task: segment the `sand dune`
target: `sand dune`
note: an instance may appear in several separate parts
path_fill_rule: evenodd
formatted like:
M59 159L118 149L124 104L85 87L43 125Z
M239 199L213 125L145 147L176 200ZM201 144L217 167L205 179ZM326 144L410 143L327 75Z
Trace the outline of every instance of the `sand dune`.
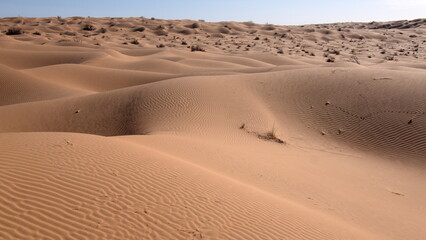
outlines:
M86 91L69 88L57 83L44 81L11 68L1 65L0 66L0 83L2 87L0 90L0 105L6 105L44 100L79 95L83 95L89 93Z
M37 68L33 68L25 71L30 75L54 83L60 83L61 85L98 92L102 92L122 88L133 86L140 85L172 78L180 77L179 75L151 72L135 71L118 69L114 69L84 65L68 64L58 64L49 66Z
M425 21L421 19L383 23L345 23L297 26L228 22L213 23L200 21L135 18L4 18L0 21L0 83L0 201L0 239L423 239L426 235L423 203L426 199L424 190L426 146L425 65Z
M141 235L148 239L168 238L173 239L201 238L234 239L278 238L277 236L290 238L297 237L308 239L344 239L372 238L372 235L336 221L297 204L270 195L239 182L157 151L115 140L89 135L62 133L29 133L27 134L2 134L2 140L9 143L2 145L3 162L5 169L14 169L1 174L6 186L2 191L2 218L7 230L4 236L12 238L40 237L44 236L54 238L66 237L73 238L136 238ZM21 150L27 143L44 151ZM8 199L18 197L26 200L20 202L12 202Z

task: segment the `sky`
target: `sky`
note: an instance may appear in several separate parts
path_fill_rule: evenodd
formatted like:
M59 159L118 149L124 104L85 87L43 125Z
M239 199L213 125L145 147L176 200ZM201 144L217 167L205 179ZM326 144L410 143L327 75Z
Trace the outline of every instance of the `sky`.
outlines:
M407 19L426 18L426 0L298 0L294 1L286 0L156 0L149 1L143 0L104 0L100 1L84 0L0 0L0 17L13 17L17 16L30 17L47 17L56 16L67 17L71 16L110 17L152 17L164 19L187 19L211 21L252 21L258 23L267 23L285 25L295 25L340 22L357 22L386 21Z

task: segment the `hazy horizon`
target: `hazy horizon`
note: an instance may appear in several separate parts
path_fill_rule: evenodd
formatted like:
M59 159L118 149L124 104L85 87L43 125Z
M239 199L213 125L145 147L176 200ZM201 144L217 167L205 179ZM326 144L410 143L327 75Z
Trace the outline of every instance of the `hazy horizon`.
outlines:
M230 2L222 0L211 2L202 2L189 0L177 1L164 0L155 2L130 0L118 2L109 0L100 3L95 1L82 1L58 2L50 0L35 2L28 0L20 0L0 4L0 17L51 17L55 16L68 17L74 16L93 17L141 17L165 19L182 19L203 20L211 22L226 21L252 21L256 23L267 23L285 25L295 25L346 22L361 22L407 20L423 18L426 11L426 0L372 0L346 1L328 0L320 2L311 0L295 2L289 1L268 0L260 2L251 0L247 1L238 0Z

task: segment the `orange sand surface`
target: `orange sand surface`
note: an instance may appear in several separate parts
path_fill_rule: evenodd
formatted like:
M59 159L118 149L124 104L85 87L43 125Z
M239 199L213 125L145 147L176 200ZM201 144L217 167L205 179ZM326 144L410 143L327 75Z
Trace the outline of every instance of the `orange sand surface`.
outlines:
M214 22L137 18L0 18L0 239L358 239L417 240L426 239L426 69L426 19L408 21L285 26L247 22Z

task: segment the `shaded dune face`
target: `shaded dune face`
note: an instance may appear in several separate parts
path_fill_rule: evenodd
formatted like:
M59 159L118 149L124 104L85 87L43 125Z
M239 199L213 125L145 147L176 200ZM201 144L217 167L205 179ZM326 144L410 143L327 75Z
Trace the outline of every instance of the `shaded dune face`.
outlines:
M276 76L266 91L268 95L264 98L266 102L270 102L275 112L287 120L291 114L294 121L301 122L307 127L313 130L313 134L320 135L338 141L342 141L352 146L361 146L366 150L371 150L378 153L389 153L407 156L423 158L425 153L424 129L425 123L424 86L426 77L423 73L399 72L379 70L356 70L344 68L340 69L310 70L300 74L294 71L280 77Z
M138 86L82 97L31 103L0 109L3 115L2 131L53 132L77 132L107 136L148 134L152 132L167 131L180 131L196 133L201 129L195 129L187 122L194 118L201 121L205 131L217 131L224 127L232 128L236 123L246 121L243 115L265 115L267 105L272 106L270 113L277 124L285 125L289 121L302 124L311 130L313 135L321 135L325 138L374 151L424 156L425 152L423 136L424 132L425 111L423 89L425 74L401 72L397 73L387 70L375 70L343 68L339 69L324 69L294 70L283 73L263 73L251 76L239 81L233 81L234 76L200 77L190 77L164 81L144 86ZM250 109L242 115L228 115L232 111L230 106L218 105L227 102L231 103L233 109ZM251 97L251 101L234 101L232 94ZM222 119L209 116L205 109L210 109L216 115L228 116ZM261 107L253 108L251 102L257 102ZM224 87L235 90L233 92L221 90ZM219 104L215 96L220 94L221 98ZM267 85L262 84L265 78L269 79ZM203 81L202 85L197 85L196 81Z
M35 78L30 75L21 72L3 65L0 65L0 83L2 87L0 91L0 105L8 105L43 100L54 99L60 97L82 95L87 94L87 91L73 89L54 83Z
M0 239L346 239L422 239L426 236L424 203L426 199L424 188L426 147L425 23L424 19L383 23L347 23L295 26L231 22L210 23L202 21L135 18L6 18L0 19L0 173Z

